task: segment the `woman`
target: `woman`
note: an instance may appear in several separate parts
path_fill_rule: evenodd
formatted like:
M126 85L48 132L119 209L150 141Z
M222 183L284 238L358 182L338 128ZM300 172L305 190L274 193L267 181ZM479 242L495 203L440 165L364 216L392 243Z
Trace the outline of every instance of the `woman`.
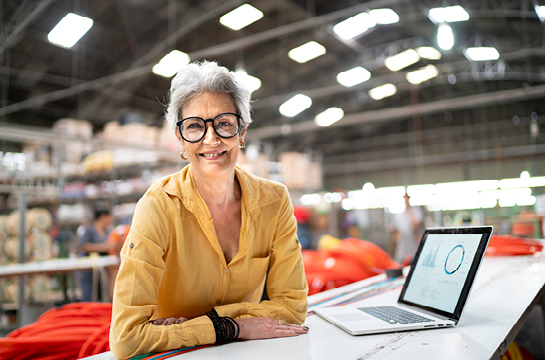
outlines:
M251 175L235 165L250 122L250 94L243 84L236 81L233 73L213 62L185 66L172 81L166 118L172 126L182 148L181 157L191 163L179 172L156 181L140 200L134 215L130 232L121 253L122 260L114 291L110 346L116 358L125 358L149 352L157 352L197 345L231 341L293 336L306 333L309 328L299 325L304 322L308 306L306 298L308 288L305 280L300 247L296 234L296 222L287 190L283 185ZM266 274L269 300L261 301Z

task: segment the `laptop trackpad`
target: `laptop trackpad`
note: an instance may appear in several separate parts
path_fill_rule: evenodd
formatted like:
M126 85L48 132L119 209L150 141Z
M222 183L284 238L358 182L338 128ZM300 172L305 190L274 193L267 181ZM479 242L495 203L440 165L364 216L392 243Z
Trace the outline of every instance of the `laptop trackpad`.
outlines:
M353 313L340 314L330 315L341 322L356 321L360 321L369 320L372 318L361 313L357 313L355 312Z

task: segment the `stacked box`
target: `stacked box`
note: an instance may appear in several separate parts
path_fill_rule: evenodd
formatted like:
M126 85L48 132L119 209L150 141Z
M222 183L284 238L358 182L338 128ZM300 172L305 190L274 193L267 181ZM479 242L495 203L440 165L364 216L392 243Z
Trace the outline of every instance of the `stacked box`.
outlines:
M73 119L59 119L53 125L53 130L62 135L67 135L67 137L81 139L83 142L72 142L65 144L55 145L53 148L53 164L56 165L59 163L65 162L79 164L84 156L93 150L93 145L84 141L93 138L93 127L90 121Z

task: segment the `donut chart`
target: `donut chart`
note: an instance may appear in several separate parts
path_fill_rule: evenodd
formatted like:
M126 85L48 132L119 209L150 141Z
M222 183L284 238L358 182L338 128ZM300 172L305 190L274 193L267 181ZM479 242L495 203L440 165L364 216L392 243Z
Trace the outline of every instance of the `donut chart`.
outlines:
M465 253L465 248L461 245L457 245L451 249L446 258L444 266L444 269L447 274L450 275L454 274L461 266L464 259Z

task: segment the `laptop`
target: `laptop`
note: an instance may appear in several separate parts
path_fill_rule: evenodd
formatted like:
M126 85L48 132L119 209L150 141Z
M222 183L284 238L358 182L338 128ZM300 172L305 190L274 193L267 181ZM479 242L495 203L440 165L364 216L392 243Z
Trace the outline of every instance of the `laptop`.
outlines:
M429 228L425 230L397 302L374 307L364 306L340 306L324 307L314 310L316 314L352 335L361 335L401 331L429 329L454 326L458 323L481 263L493 229L492 225L481 227Z

